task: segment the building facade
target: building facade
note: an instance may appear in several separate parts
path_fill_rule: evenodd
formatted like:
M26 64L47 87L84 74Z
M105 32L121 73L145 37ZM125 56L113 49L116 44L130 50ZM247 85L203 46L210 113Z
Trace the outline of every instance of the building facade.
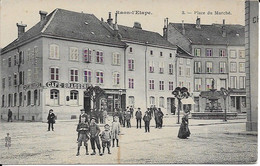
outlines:
M105 108L109 112L113 112L116 108L120 108L124 109L128 106L140 107L144 111L151 106L160 107L164 113L170 113L175 103L171 92L176 87L175 76L176 47L162 37L157 33L143 30L137 26L131 27L120 26L112 22L111 14L106 22L98 20L94 15L69 11L61 9L57 9L47 15L47 12L40 11L40 21L25 33L25 24L17 24L18 28L18 38L1 50L1 119L7 119L7 113L9 109L13 112L13 116L14 120L38 121L46 121L49 110L53 109L58 119L70 119L77 118L80 109L84 109L88 112L93 110L93 102L87 92L88 87L97 86L101 88L105 93L97 102L96 108Z
M229 111L244 112L245 108L240 102L244 101L245 93L245 89L235 86L234 80L237 79L241 80L241 87L245 74L244 70L245 66L245 59L243 59L244 43L244 27L241 25L229 25L225 24L225 20L223 20L223 24L201 25L200 18L197 17L196 24L176 23L169 23L165 32L165 36L167 36L167 40L174 44L180 45L183 48L189 50L193 57L194 68L193 69L194 99L195 103L194 112L204 112L206 107L207 103L202 104L199 101L199 96L202 91L209 91L212 87L212 82L214 79L214 88L218 90L223 87L223 88L230 89L229 107ZM234 66L234 61L241 69L238 73L237 70L233 73L229 72L231 68L230 64ZM231 58L235 50L239 56L236 58ZM230 86L234 84L234 88Z
M14 119L19 120L46 121L49 109L53 109L58 119L70 119L78 115L80 109L90 107L91 100L84 93L89 85L98 86L104 89L107 95L104 99L109 111L122 105L121 97L125 95L124 84L124 52L125 44L118 39L114 37L101 25L99 20L95 16L87 14L68 11L60 9L57 9L47 16L47 13L40 12L41 17L41 21L26 32L24 32L25 25L18 25L18 31L21 26L24 28L19 33L18 39L3 49L1 57L2 64L1 69L2 72L1 87L2 102L1 111L2 118L6 119L8 109L12 110ZM78 18L75 22L71 21L74 18ZM111 97L118 99L110 101ZM80 27L85 27L80 31L78 31ZM69 25L67 19L71 19Z

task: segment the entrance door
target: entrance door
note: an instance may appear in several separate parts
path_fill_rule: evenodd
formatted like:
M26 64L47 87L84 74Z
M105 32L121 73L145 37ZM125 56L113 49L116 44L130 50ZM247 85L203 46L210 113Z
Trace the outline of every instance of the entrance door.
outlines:
M240 103L241 105L240 100L240 96L237 96L236 99L236 111L239 113L241 113L241 106Z
M171 113L171 114L175 115L176 109L175 102L175 98L167 98L167 112Z
M91 110L91 98L88 96L84 96L84 106L85 112L89 114Z

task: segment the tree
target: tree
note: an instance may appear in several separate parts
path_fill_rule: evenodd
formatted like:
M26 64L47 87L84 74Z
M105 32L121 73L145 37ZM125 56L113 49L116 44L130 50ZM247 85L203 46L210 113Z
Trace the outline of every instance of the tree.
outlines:
M96 102L97 104L97 102L100 98L101 97L105 94L105 91L101 88L98 86L93 87L93 85L90 85L86 90L84 93L85 96L89 96L90 98L93 102L93 110L95 111L97 106Z
M181 87L176 87L174 91L172 93L175 97L176 98L178 99L178 119L177 124L181 123L180 122L179 120L180 118L181 102L182 99L187 98L190 96L190 93L189 93L187 88L185 87L179 88Z

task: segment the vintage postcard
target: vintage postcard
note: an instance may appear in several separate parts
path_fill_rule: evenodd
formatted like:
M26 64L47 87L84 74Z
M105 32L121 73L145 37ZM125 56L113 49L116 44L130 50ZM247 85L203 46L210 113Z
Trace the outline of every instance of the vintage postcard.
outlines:
M27 164L34 165L49 164L53 165L64 164L223 164L253 164L257 162L258 150L258 29L259 14L258 1L253 0L109 0L0 0L0 149L0 164Z

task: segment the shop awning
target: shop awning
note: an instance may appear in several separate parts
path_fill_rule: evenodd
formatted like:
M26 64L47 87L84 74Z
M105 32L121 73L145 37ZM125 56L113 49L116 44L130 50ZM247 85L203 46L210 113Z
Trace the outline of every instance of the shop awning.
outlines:
M191 97L187 97L189 98L185 98L181 100L182 104L195 104L195 103Z

